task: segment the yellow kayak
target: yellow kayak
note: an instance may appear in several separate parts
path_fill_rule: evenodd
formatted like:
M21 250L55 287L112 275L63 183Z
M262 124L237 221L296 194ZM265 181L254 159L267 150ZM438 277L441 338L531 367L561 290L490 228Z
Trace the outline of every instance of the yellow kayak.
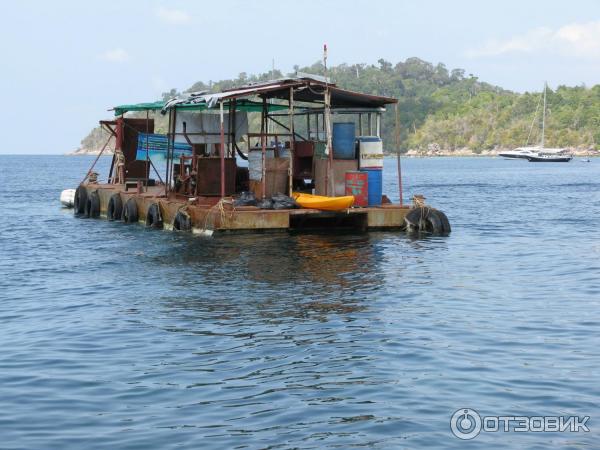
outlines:
M293 197L298 204L303 208L330 211L337 211L349 208L354 204L354 196L331 197L314 195L302 193L294 192Z

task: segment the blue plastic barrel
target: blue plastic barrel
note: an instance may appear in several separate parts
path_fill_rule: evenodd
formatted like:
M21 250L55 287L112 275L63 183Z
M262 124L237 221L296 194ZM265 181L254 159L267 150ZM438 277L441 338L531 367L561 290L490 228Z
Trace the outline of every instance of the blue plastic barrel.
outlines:
M333 155L334 159L355 159L355 124L352 122L339 122L333 124L332 144L333 148Z
M382 196L383 192L382 185L382 169L361 169L361 172L366 172L368 175L368 206L380 206L382 203Z

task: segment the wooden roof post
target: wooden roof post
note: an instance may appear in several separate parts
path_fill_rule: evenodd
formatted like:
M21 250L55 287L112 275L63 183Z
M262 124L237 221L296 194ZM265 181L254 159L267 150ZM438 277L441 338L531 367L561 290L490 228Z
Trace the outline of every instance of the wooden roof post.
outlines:
M400 125L399 110L398 103L394 104L395 112L395 140L397 156L398 186L399 184L399 197L400 205L403 206L403 196L402 175L401 171L400 148Z
M261 116L261 162L261 169L262 199L266 199L266 137L265 135L267 127L266 121L267 109L267 101L266 97L263 97L263 104Z
M174 127L175 123L174 114L175 108L169 110L168 133L168 139L166 159L165 180L165 195L168 195L169 191L170 177L170 153L172 146L172 141L174 133Z
M221 174L220 178L221 184L221 198L225 197L225 150L224 127L224 113L223 102L221 99L220 106L220 170Z
M145 186L146 193L148 189L149 175L150 170L149 149L149 112L147 109L146 114L146 164L145 171L146 169Z
M332 170L333 164L333 155L331 129L331 93L327 76L328 75L327 68L328 49L326 44L324 44L324 52L323 56L325 80L324 107L324 123L326 134L326 154L328 158L326 174L326 195L334 196L335 192L334 187L334 183Z
M334 196L334 183L332 171L333 163L333 151L332 147L331 124L331 108L330 103L331 95L328 87L325 92L325 117L326 149L326 154L328 158L326 176L326 195Z
M289 165L288 169L289 191L289 196L292 196L293 186L293 155L295 148L294 120L294 94L293 87L290 87L289 102L290 131L290 142Z

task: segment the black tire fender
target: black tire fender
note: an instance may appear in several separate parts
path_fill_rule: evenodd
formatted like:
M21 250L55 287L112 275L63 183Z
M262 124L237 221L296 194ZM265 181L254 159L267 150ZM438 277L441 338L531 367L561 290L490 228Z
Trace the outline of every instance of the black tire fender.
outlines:
M129 198L125 204L123 208L122 215L122 220L126 223L135 223L139 221L138 210L136 202L134 198Z
M448 230L450 226L447 218L443 212L424 206L422 207L417 207L410 210L405 217L405 223L408 231L413 231L426 232L434 234L442 234L450 231L446 231L445 230L445 223L447 223Z
M159 204L157 203L152 203L149 207L146 216L146 220L145 222L147 227L154 228L163 228L163 222Z
M449 221L445 213L439 210L435 210L442 224L444 234L445 233L450 233L451 231L451 226Z
M80 185L76 190L74 198L74 215L82 215L85 213L85 209L88 197L87 191L85 187Z
M121 220L122 217L123 205L120 194L116 193L111 196L108 203L107 210L107 217L108 221Z
M180 231L191 231L192 227L191 218L187 213L180 209L178 210L173 222L173 229Z
M84 215L89 218L98 218L100 215L100 200L99 195L97 190L91 193L88 197L85 206Z
M431 209L428 212L426 217L422 220L421 225L421 231L425 231L437 235L444 233L442 222L436 210Z
M428 208L424 207L415 207L408 212L405 217L405 221L406 227L408 231L419 231L421 227L421 223L426 217L428 212Z

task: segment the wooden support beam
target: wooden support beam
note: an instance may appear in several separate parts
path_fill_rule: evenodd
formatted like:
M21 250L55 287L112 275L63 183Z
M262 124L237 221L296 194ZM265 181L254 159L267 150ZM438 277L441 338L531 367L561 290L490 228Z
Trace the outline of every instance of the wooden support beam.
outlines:
M397 168L398 176L399 194L399 198L400 206L404 205L403 204L403 197L402 174L401 170L400 147L400 120L398 102L395 105L395 140L397 156Z
M294 94L293 87L290 87L289 102L290 129L291 135L290 143L289 162L288 173L289 191L288 195L291 196L293 189L293 157L295 146L294 118Z
M261 172L262 198L264 199L266 196L266 138L265 133L266 129L267 107L267 100L263 96L263 107L261 115L261 159L262 163Z
M224 112L223 101L219 102L220 108L220 170L221 174L220 177L221 185L220 190L221 194L221 198L225 197L225 149L224 126Z

